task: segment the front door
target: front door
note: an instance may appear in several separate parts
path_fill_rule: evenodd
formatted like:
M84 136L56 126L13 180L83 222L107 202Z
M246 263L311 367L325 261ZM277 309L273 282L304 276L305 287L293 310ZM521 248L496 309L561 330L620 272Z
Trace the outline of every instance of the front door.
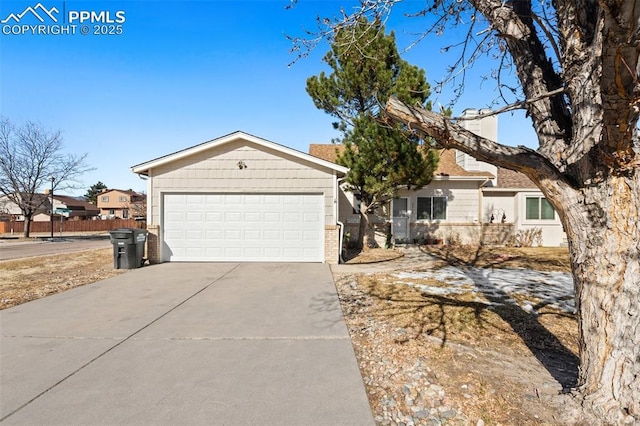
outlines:
M409 219L408 198L395 198L393 201L393 228L392 232L396 241L409 241Z

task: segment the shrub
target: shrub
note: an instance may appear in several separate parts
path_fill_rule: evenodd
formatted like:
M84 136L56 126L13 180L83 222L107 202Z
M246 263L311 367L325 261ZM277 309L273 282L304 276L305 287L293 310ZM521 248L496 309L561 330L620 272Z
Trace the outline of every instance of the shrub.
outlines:
M518 231L515 238L515 247L525 247L542 246L542 228L531 228Z

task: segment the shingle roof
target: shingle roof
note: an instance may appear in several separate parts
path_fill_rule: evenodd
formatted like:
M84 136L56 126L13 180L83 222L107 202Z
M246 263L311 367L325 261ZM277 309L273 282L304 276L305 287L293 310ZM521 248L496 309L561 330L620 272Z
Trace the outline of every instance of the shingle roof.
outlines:
M113 189L107 189L102 191L100 194L105 194L113 191L117 191L121 193L133 196L140 196L145 195L138 192L131 190L123 190L115 188L111 188Z
M90 212L99 212L99 209L94 205L85 201L69 196L59 195L54 195L54 199L55 199L65 204L69 209L78 210L84 210Z
M537 188L535 184L526 176L524 174L507 169L499 167L497 173L498 177L497 182L497 188Z
M434 175L437 176L465 176L472 177L476 176L481 177L495 177L492 173L484 171L467 171L456 163L455 150L441 150L439 163ZM335 163L337 159L338 154L344 150L344 146L339 144L311 144L309 147L309 154L318 158Z
M334 163L338 163L337 162L338 153L342 153L344 150L344 145L338 144L310 144L309 149L309 155Z
M469 171L458 165L456 161L456 154L454 149L445 149L440 151L440 157L437 169L434 173L435 176L476 176L493 178L495 176L491 173L486 171Z

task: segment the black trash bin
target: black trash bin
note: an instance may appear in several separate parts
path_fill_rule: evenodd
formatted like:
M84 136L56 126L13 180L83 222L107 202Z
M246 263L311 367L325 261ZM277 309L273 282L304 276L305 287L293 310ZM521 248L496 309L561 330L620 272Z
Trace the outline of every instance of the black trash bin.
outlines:
M114 269L133 269L141 267L143 263L144 248L148 231L143 229L129 228L122 228L109 231L111 242L113 246L114 264Z

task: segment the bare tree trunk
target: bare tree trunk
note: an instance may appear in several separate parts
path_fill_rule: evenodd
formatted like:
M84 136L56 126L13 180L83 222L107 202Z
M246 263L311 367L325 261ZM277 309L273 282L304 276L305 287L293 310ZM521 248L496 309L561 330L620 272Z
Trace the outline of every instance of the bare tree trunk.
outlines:
M610 178L596 187L589 187L579 192L571 201L572 206L565 210L567 228L576 293L577 311L580 330L580 370L577 389L586 410L596 415L601 421L612 424L636 424L640 419L640 222L639 214L640 202L640 177L619 176Z
M24 223L24 232L23 234L25 238L29 238L30 236L30 231L31 219L32 219L30 215L23 215L25 216Z
M378 246L375 240L375 230L370 222L370 217L367 213L361 212L360 214L360 218L357 243L358 241L358 247L364 251L374 248Z

